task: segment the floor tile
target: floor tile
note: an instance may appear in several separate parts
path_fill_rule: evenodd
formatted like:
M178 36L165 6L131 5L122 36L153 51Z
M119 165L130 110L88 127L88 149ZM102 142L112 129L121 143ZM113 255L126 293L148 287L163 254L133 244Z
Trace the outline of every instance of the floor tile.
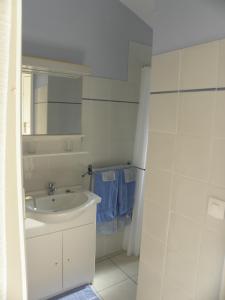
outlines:
M136 298L136 284L134 283L129 279L127 279L127 280L116 285L106 289L99 293L103 300L135 300Z
M98 292L109 287L118 283L119 283L127 278L127 276L109 260L104 261L96 264L96 271L93 285L96 290Z
M138 257L132 256L128 256L125 254L121 254L119 255L111 258L111 259L119 268L129 276L132 276L137 274L138 272Z

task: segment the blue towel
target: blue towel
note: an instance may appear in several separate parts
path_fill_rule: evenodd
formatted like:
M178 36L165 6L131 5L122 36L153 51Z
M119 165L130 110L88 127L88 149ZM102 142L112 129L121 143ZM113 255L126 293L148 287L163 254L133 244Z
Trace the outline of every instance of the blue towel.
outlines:
M120 217L131 216L132 214L134 204L135 184L135 179L136 173L134 169L132 168L128 168L130 169L123 169L119 170L119 180L118 201L118 217Z
M107 179L107 177L104 181L104 175L108 172L97 171L99 172L94 172L93 182L94 192L95 193L101 197L101 201L97 206L97 223L100 224L107 222L112 221L117 217L117 208L118 190L118 186L119 172L117 171L113 171L114 173L114 180Z

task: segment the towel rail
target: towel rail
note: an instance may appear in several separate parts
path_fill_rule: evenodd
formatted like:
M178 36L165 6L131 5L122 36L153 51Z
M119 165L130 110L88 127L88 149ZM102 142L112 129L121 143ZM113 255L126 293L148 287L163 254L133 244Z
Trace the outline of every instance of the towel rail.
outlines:
M97 168L93 168L92 164L88 165L88 169L85 173L81 175L83 179L87 175L92 176L94 172L102 171L120 169L127 168L125 169L130 168L134 168L139 170L146 171L146 169L145 168L141 168L130 164L130 163L125 164L127 165L118 165L105 167Z

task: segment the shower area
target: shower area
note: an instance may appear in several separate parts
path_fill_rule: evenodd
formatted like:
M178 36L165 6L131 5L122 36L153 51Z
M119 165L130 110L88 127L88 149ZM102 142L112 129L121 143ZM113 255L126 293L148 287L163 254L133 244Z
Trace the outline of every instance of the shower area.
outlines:
M128 255L139 255L141 233L142 213L142 204L144 176L146 167L146 154L148 138L148 108L150 85L150 72L151 48L147 46L135 43L130 43L129 57L128 82L121 82L113 80L100 78L88 78L89 82L83 86L87 86L87 95L84 95L82 104L83 106L83 115L82 126L85 137L85 146L89 153L88 163L84 171L83 184L87 187L91 189L102 198L102 203L98 206L101 212L97 213L97 230L96 253L97 260L113 255L122 251L126 251ZM111 87L110 96L106 96ZM107 207L108 211L104 211Z

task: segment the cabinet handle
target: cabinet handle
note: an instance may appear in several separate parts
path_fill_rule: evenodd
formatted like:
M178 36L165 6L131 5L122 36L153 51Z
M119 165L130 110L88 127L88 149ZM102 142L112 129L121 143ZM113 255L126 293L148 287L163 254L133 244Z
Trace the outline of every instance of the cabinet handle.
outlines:
M71 259L69 258L66 260L69 262L71 262Z
M58 266L58 262L53 263L56 265L54 266Z

